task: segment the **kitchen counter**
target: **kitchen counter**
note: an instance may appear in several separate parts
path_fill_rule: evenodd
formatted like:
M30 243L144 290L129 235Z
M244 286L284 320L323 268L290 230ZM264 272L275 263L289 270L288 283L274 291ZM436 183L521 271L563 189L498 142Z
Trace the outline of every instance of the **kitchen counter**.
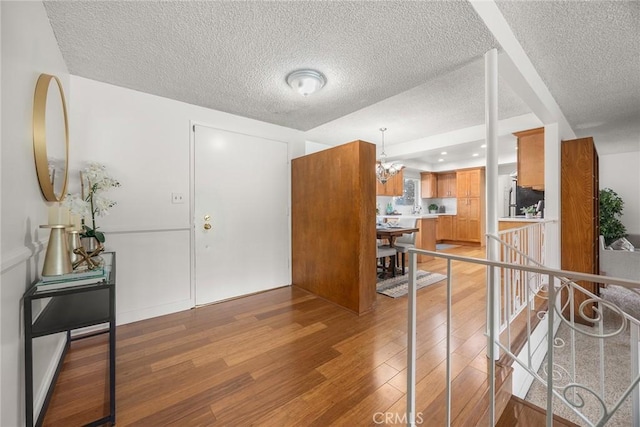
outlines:
M457 215L454 213L440 213L436 214L411 214L389 215L377 215L378 218L391 219L407 218L410 219L421 219L425 218L427 219L431 218L435 219L439 216L450 215L450 216Z
M524 215L520 216L510 217L503 217L498 219L499 222L517 222L530 223L541 222L545 220L544 218L535 217L531 218L527 218L526 219Z

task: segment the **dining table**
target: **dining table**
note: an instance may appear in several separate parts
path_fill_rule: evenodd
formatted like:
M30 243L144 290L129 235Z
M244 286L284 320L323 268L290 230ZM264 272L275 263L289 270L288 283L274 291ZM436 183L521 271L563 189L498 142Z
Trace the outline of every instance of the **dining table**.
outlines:
M377 239L386 239L391 247L394 247L395 239L401 235L408 234L419 231L419 228L413 228L399 227L388 226L384 227L377 227L376 229Z

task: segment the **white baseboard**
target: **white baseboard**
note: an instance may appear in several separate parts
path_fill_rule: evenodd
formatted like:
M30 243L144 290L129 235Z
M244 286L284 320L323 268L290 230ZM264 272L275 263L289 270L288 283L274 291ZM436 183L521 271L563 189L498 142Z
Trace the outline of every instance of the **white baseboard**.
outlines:
M190 299L184 300L138 310L134 310L127 312L118 312L116 317L117 321L117 325L121 325L131 323L142 320L186 310L193 308L193 303Z

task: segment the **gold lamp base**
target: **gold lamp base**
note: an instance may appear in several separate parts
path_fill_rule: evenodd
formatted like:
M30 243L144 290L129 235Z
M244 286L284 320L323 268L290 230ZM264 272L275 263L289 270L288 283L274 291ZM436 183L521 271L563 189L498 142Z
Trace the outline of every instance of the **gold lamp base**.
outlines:
M65 232L66 225L41 225L40 228L49 228L51 229L49 241L47 247L42 273L42 276L54 276L72 273L72 266L68 244L68 239Z

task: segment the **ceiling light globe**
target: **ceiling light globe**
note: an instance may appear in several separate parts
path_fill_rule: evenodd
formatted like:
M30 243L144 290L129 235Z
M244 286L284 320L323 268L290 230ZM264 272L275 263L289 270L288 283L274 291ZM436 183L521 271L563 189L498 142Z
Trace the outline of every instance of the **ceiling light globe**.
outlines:
M291 73L287 76L286 80L290 87L291 87L303 96L307 96L321 89L326 83L326 78L320 73L314 70L298 70Z

